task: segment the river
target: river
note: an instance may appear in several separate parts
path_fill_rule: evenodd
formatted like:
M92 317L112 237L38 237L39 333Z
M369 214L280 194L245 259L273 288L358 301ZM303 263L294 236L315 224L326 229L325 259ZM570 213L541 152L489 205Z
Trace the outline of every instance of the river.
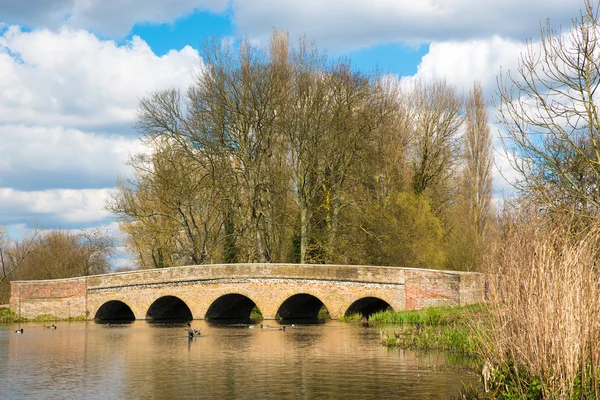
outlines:
M284 331L276 321L263 321L271 327L264 329L211 323L204 321L192 321L192 327L201 329L202 335L189 340L183 323L160 324L138 321L128 324L102 324L87 322L58 322L56 330L45 328L40 322L0 326L0 399L323 399L451 399L458 395L462 381L477 384L477 377L460 366L448 365L443 353L420 353L382 347L379 342L379 328L359 326L333 321L322 324L287 325ZM25 333L19 335L13 331L22 327Z

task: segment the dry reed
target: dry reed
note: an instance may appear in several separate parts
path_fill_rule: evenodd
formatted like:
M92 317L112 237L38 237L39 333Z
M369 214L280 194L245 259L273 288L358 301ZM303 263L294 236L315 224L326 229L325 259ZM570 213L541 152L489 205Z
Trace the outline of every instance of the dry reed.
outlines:
M497 284L490 285L490 312L489 346L485 351L486 367L497 371L494 378L510 381L519 396L525 398L531 391L531 382L535 381L543 398L567 399L576 396L587 383L586 391L597 399L599 391L596 386L599 349L600 319L600 296L598 264L598 245L600 241L600 226L594 227L583 234L575 235L571 222L554 223L551 227L539 220L530 220L524 223L508 224L497 247L488 261L489 272L497 278Z

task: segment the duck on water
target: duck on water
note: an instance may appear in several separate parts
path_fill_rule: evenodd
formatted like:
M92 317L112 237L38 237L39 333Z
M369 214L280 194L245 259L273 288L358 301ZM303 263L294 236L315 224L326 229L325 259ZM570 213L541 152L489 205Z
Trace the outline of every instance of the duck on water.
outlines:
M201 334L201 333L200 329L192 329L190 323L188 323L187 326L188 336L189 338L193 338L195 336L200 336Z

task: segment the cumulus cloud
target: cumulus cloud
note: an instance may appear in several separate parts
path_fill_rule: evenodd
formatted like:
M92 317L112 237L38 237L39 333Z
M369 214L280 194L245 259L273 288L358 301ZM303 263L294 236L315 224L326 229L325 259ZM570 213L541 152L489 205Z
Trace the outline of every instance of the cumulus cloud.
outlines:
M45 27L56 29L62 26L89 30L111 37L124 37L136 23L171 23L196 11L206 11L216 13L229 12L239 33L260 38L267 38L272 28L288 29L293 35L304 35L329 48L354 49L382 43L422 43L444 39L459 40L475 37L486 37L496 34L521 40L537 36L540 21L549 18L558 25L569 25L571 17L576 17L583 4L580 0L532 0L525 2L518 0L425 0L421 1L405 0L376 0L367 2L360 0L294 0L290 1L272 0L173 0L168 2L161 0L105 0L101 1L81 0L21 0L2 3L2 18L7 22L23 24L30 27Z
M433 42L430 46L429 52L423 57L414 78L429 80L436 78L444 78L449 83L460 89L467 91L472 87L474 81L481 82L483 90L489 97L495 92L497 83L496 78L501 72L505 73L510 70L516 70L518 63L519 55L527 49L525 43L504 38L494 36L488 39L460 41Z
M71 228L102 225L115 220L103 207L117 175L129 176L130 172L125 163L129 155L144 150L136 135L132 135L139 99L151 91L173 87L183 89L191 82L195 68L200 66L199 54L190 47L171 51L160 57L155 55L145 41L137 37L122 45L109 40L103 40L88 32L66 28L55 31L45 29L26 31L16 26L0 28L0 178L0 223L9 225L24 224L28 227Z
M121 37L127 34L136 23L170 23L191 13L195 10L217 12L222 12L227 8L228 0L130 0L126 1L118 0L104 0L100 1L86 0L21 0L15 1L2 2L2 17L6 22L16 23L31 27L41 27L55 28L65 25L75 28L90 30L106 36Z
M10 26L0 37L0 89L0 123L17 123L55 125L67 127L85 128L117 126L130 130L135 120L135 113L139 99L151 91L170 87L185 88L193 78L193 70L200 65L197 51L188 46L178 51L174 49L160 57L155 55L145 41L137 37L122 46L112 41L102 40L89 32L64 28L57 32L42 30L27 32L16 26Z
M128 176L130 172L125 164L129 155L142 152L143 148L139 140L118 135L101 135L60 127L51 127L20 125L0 125L0 156L0 187L9 187L20 190L46 189L57 188L66 189L89 188L101 188L113 186L117 175Z
M4 224L11 225L25 222L29 226L38 225L42 228L62 228L74 226L88 226L104 222L109 223L112 216L109 211L104 210L104 206L111 193L111 189L82 189L78 190L62 189L56 189L40 191L21 191L10 188L0 188L0 220Z
M287 29L293 35L304 35L330 48L347 50L379 44L399 42L416 44L446 40L463 40L488 37L495 35L521 40L539 36L540 21L550 18L555 26L570 25L571 17L578 17L582 2L578 0L532 0L525 2L518 0L425 0L421 1L407 0L378 0L367 2L359 0L315 0L293 1L267 0L249 2L240 0L234 0L232 4L232 15L239 31L253 37L266 38L273 27Z

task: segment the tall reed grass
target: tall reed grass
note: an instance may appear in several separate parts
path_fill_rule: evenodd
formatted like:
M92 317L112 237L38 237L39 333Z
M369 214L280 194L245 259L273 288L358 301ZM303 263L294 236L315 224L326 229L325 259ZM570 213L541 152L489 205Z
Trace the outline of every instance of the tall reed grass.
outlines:
M583 233L577 233L570 221L546 223L541 220L531 220L508 225L487 263L489 272L497 283L490 285L489 326L482 330L489 335L482 343L486 344L484 351L486 362L483 373L485 379L499 391L512 394L517 398L567 399L572 398L599 398L598 378L600 350L600 276L598 268L600 237L600 226L595 226Z

